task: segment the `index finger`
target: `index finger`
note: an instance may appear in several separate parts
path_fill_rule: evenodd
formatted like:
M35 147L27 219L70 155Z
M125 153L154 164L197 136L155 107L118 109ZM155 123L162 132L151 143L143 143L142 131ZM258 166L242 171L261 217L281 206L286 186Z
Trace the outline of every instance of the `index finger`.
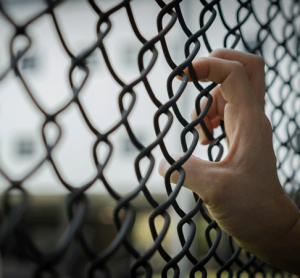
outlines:
M264 99L266 90L265 79L265 62L260 56L231 49L219 49L210 53L210 57L213 57L228 60L233 60L242 63L245 68L248 77L257 100L260 106L264 109L265 100Z
M236 104L243 104L247 106L255 104L256 100L255 96L251 87L251 85L244 66L240 62L211 57L206 58L202 58L198 59L193 62L193 67L198 80L202 80L211 81L221 85L220 90L226 102Z

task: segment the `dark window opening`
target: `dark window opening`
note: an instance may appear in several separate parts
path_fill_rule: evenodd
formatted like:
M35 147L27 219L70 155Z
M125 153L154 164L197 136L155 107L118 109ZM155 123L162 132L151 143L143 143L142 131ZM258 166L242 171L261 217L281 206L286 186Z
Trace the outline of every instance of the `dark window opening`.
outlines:
M22 157L31 156L34 154L35 149L35 145L33 140L31 139L22 139L17 142L17 155Z
M135 45L131 43L129 44L128 44L123 47L121 59L122 63L127 66L132 66L135 64L137 64L138 54L140 49L138 45Z
M32 57L24 57L21 61L22 65L21 63L21 68L24 70L32 70L36 68L36 57L34 56L30 56Z
M133 154L138 152L139 151L134 145L130 139L129 137L124 137L122 140L122 152L126 154ZM144 135L139 134L139 135L136 136L138 141L143 144L144 139Z

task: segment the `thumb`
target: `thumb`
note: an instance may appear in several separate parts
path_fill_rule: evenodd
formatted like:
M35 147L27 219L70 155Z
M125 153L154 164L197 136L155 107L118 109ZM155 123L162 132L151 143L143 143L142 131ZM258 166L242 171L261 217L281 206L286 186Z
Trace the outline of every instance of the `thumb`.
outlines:
M216 167L216 163L205 161L195 156L191 156L182 166L186 174L183 186L195 192L202 198L204 202L208 202L207 198L214 186L217 171ZM164 177L167 171L170 167L170 165L165 159L161 159L159 166L159 174ZM179 171L174 171L171 176L170 183L177 183L179 178ZM173 159L177 161L180 158L185 154L183 152L182 154L172 155Z

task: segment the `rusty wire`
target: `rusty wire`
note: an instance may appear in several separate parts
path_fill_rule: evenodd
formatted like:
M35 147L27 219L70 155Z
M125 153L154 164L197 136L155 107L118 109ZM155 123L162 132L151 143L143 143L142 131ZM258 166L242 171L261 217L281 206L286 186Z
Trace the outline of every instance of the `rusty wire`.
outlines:
M228 260L222 260L217 251L223 232L207 213L200 198L194 194L195 203L194 208L187 213L182 210L176 199L184 181L185 173L182 166L193 153L198 143L199 135L194 127L200 123L211 142L208 148L208 153L210 161L219 161L224 153L221 142L225 137L224 128L221 136L214 138L206 128L203 120L212 102L210 92L216 85L212 84L204 88L197 80L191 64L203 46L210 52L216 48L235 48L241 41L247 51L257 54L265 58L266 66L269 115L273 125L275 150L278 158L278 169L282 184L291 197L298 196L299 178L299 119L296 104L299 99L299 82L297 87L294 79L299 71L298 61L299 41L296 24L300 12L298 0L291 1L289 15L282 7L283 0L267 0L269 8L264 22L258 17L252 0L237 0L239 7L236 12L237 25L232 27L228 24L222 7L226 1L217 0L209 1L201 0L202 8L199 12L199 28L197 32L190 31L182 14L180 5L183 0L173 0L166 4L160 0L153 1L152 5L158 5L161 10L157 17L157 35L149 40L143 37L135 20L130 1L125 0L105 12L92 0L87 1L99 18L96 28L95 43L77 55L73 54L64 38L56 13L56 8L66 1L60 0L47 0L47 8L21 26L15 23L6 12L5 3L0 1L0 13L14 28L15 32L10 41L10 51L11 65L4 71L0 73L0 81L4 81L10 71L14 71L16 78L22 82L25 92L32 100L45 118L41 131L47 155L20 180L12 178L0 167L0 173L11 185L3 196L3 205L5 213L0 225L0 247L4 248L7 237L13 232L27 259L36 265L33 277L42 277L43 273L49 273L54 277L61 277L55 266L64 259L64 254L75 239L81 247L89 263L85 268L86 277L96 277L97 270L106 277L111 277L108 263L121 246L125 247L128 254L134 261L130 268L130 277L152 277L154 273L149 260L157 251L165 262L160 276L165 277L173 271L173 277L179 277L180 273L179 263L185 256L194 265L186 275L193 277L200 273L202 278L207 276L206 265L213 257L219 266L217 278L224 272L231 278L235 269L238 277L245 272L251 277L258 273L265 275L265 264L250 254L241 258L242 250L228 237L231 255ZM19 68L19 62L32 45L32 40L27 32L28 27L47 14L51 16L53 24L63 47L71 62L69 70L69 85L74 97L55 113L49 114L41 107L29 88ZM22 223L28 204L28 194L22 185L46 162L50 162L63 186L69 191L66 206L69 224L66 230L54 249L49 253L41 251ZM77 105L87 126L96 137L93 147L93 156L97 172L93 179L78 188L64 180L52 156L52 152L61 138L62 128L55 119L72 104ZM118 103L120 112L119 121L106 132L102 133L92 124L78 97L90 75L90 70L84 61L95 51L100 51L106 64L107 69L120 88ZM104 42L112 27L110 16L117 13L125 9L133 31L141 45L138 57L139 77L127 84L117 75L108 57ZM95 252L82 231L88 209L88 202L85 193L97 180L101 180L107 191L116 200L113 216L117 234L102 253ZM134 164L136 176L139 182L133 191L123 196L117 193L111 184L107 181L103 172L109 161L114 147L109 136L122 126L125 128L132 143L139 152ZM158 109L153 118L156 139L146 147L140 142L130 126L128 118L135 104L136 96L135 86L142 82L150 99ZM145 253L139 253L130 240L130 234L135 221L136 210L131 202L142 192L153 209L149 218L149 225L154 243ZM154 168L155 161L152 151L157 145L171 166L165 177L165 186L168 196L161 204L151 195L147 187L147 182ZM158 56L158 43L162 48L164 57L172 71L166 83L169 100L165 103L160 102L152 89L147 76L154 66ZM193 122L189 122L183 117L177 103L187 87L188 77L182 70L189 67L194 87L199 92L194 102L198 117ZM177 21L186 35L184 54L186 58L179 64L175 64L170 55L165 37ZM172 206L181 219L177 227L178 236L183 249L175 256L171 257L162 245L170 224L170 216L166 210ZM183 126L180 136L184 155L177 161L173 160L163 140L175 119ZM210 249L202 259L194 255L190 251L196 235L197 225L192 218L198 214L207 222L205 236ZM228 32L223 39L223 46L212 46L206 33L218 17ZM254 18L259 27L256 38L250 41L242 28L250 17ZM49 123L54 124L59 131L59 135L53 144L48 143L45 134L45 129ZM15 40L20 36L27 38L27 47L19 50L17 56L13 49ZM269 63L264 45L269 39L275 44L272 55L273 60ZM22 195L21 201L14 205L10 203L10 190L18 190ZM76 69L84 72L84 78L79 86L74 85L73 74ZM108 155L100 160L97 154L97 147L104 143L109 149ZM175 171L179 171L180 176L177 184L171 188L170 175ZM155 219L161 215L164 220L163 229L158 233L155 224ZM177 90L173 91L172 83L178 74L182 77L182 82ZM140 163L144 158L148 159L149 166L145 174L141 174ZM290 108L286 106L286 99L291 99L294 104L292 115L286 112ZM285 78L281 71L286 71L296 63L298 67ZM284 18L284 24L275 26L271 25L279 16ZM201 112L199 103L202 98L208 99L205 109ZM152 55L149 63L144 65L143 58L148 51ZM168 119L164 127L159 125L159 119L164 114ZM125 108L123 100L126 95L131 95L130 104ZM187 223L190 228L188 237L184 236L183 227ZM282 30L282 38L276 37L273 27ZM188 145L185 139L188 133L192 134L192 142ZM282 165L290 165L292 172L287 174ZM214 146L218 149L218 155L213 159L212 150ZM167 24L163 24L164 15L169 15L170 20ZM288 68L279 67L284 60L288 60ZM286 129L287 139L282 141L282 129ZM290 88L287 95L283 93L285 84ZM279 103L272 98L275 94L280 97ZM282 148L286 151L284 157L279 154ZM279 47L285 49L278 58ZM272 86L277 79L281 86ZM287 44L294 40L293 49ZM273 275L283 272L273 270ZM125 211L125 216L121 218L121 211ZM212 237L213 229L216 235Z

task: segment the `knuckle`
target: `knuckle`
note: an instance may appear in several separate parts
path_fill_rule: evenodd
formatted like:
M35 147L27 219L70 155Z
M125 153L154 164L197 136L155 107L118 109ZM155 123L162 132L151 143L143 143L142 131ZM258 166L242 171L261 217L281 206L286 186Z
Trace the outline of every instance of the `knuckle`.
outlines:
M231 61L232 70L237 73L240 73L245 72L245 69L243 64L237 61Z
M265 63L262 57L261 57L257 55L255 55L255 59L253 59L254 64L261 68L264 68L265 67Z
M253 72L258 72L260 73L265 71L265 62L262 57L261 57L257 55L251 54L251 61L248 65L249 69Z
M220 48L221 49L217 49L213 51L210 53L210 57L215 57L222 58L223 56L223 54L225 50Z

